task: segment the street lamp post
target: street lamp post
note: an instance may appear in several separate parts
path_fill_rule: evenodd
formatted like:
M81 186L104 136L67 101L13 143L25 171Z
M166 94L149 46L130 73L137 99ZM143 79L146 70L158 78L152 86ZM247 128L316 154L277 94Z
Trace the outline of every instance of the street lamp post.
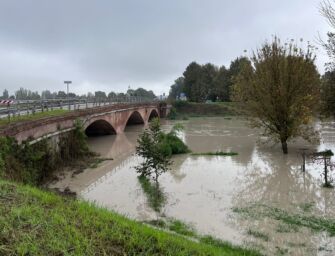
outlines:
M69 84L73 83L71 82L73 81L64 81L64 82L67 86L67 96L68 106L68 110L70 110L70 106L69 95Z

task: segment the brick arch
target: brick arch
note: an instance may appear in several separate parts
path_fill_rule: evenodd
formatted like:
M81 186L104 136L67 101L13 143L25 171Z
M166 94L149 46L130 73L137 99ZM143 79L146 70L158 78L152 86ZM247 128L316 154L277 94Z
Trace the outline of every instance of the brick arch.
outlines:
M131 112L126 122L125 126L132 125L145 124L145 119L141 114L139 111L135 110L136 111Z
M116 130L114 128L109 122L104 119L98 119L91 122L87 125L86 124L85 132L87 136L92 136L111 135L116 134Z
M148 122L154 118L159 118L159 114L157 110L156 109L152 109L149 114L148 117Z

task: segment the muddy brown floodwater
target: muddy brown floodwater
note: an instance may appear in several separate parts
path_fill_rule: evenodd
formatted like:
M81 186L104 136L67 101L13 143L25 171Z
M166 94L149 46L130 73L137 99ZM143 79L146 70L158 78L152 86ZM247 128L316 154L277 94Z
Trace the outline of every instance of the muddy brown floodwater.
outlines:
M249 128L244 120L234 117L230 118L195 118L178 123L183 123L185 130L179 134L193 152L205 152L221 150L238 152L237 156L228 157L218 156L192 156L187 154L174 157L172 170L160 177L160 185L167 199L160 215L181 220L191 225L201 234L208 234L233 243L256 248L268 255L335 255L335 239L322 228L310 228L307 221L320 220L335 220L335 190L322 187L321 171L322 167L308 161L305 174L301 170L302 159L300 148L306 148L310 151L332 149L335 153L335 123L331 122L316 123L317 128L321 130L321 143L314 146L302 141L289 142L289 155L282 155L280 145L265 144L259 130ZM79 194L81 198L91 201L127 216L142 221L156 219L159 215L150 208L139 183L134 168L142 159L134 155L136 140L143 127L139 126L131 126L121 135L89 138L90 148L105 157L111 157L115 160L103 162L98 168L88 169L72 178L70 174L51 186L61 188L68 187ZM163 128L168 131L176 121L163 121ZM290 223L290 218L301 220L297 225Z

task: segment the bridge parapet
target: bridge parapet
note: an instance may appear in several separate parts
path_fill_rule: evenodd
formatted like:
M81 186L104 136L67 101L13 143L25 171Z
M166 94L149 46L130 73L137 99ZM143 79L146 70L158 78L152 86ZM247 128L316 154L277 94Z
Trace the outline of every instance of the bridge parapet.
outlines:
M74 126L75 121L79 119L83 124L84 130L94 124L93 128L100 129L103 131L110 131L105 134L112 134L113 132L117 134L123 132L128 122L131 124L140 123L146 124L153 115L159 117L165 117L168 110L167 104L161 103L136 103L134 104L116 104L68 112L62 116L50 117L32 121L28 121L10 124L6 127L0 128L0 136L8 136L15 137L20 142L21 142L31 137L36 140L47 137L52 137L62 133L70 131ZM100 123L93 124L98 121ZM107 129L108 126L110 130Z

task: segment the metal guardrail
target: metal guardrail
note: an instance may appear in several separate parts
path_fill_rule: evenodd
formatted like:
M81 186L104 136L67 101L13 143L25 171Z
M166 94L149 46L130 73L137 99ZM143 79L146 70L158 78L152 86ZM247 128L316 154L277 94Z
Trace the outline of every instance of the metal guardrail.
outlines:
M59 99L37 100L16 100L14 103L5 105L0 105L0 119L8 118L9 120L13 117L23 115L34 115L35 113L48 111L58 109L66 109L72 111L81 109L85 109L115 104L122 103L148 103L158 101L158 100L141 97L133 96L126 96L124 97L100 98L80 99L76 98L70 99Z

